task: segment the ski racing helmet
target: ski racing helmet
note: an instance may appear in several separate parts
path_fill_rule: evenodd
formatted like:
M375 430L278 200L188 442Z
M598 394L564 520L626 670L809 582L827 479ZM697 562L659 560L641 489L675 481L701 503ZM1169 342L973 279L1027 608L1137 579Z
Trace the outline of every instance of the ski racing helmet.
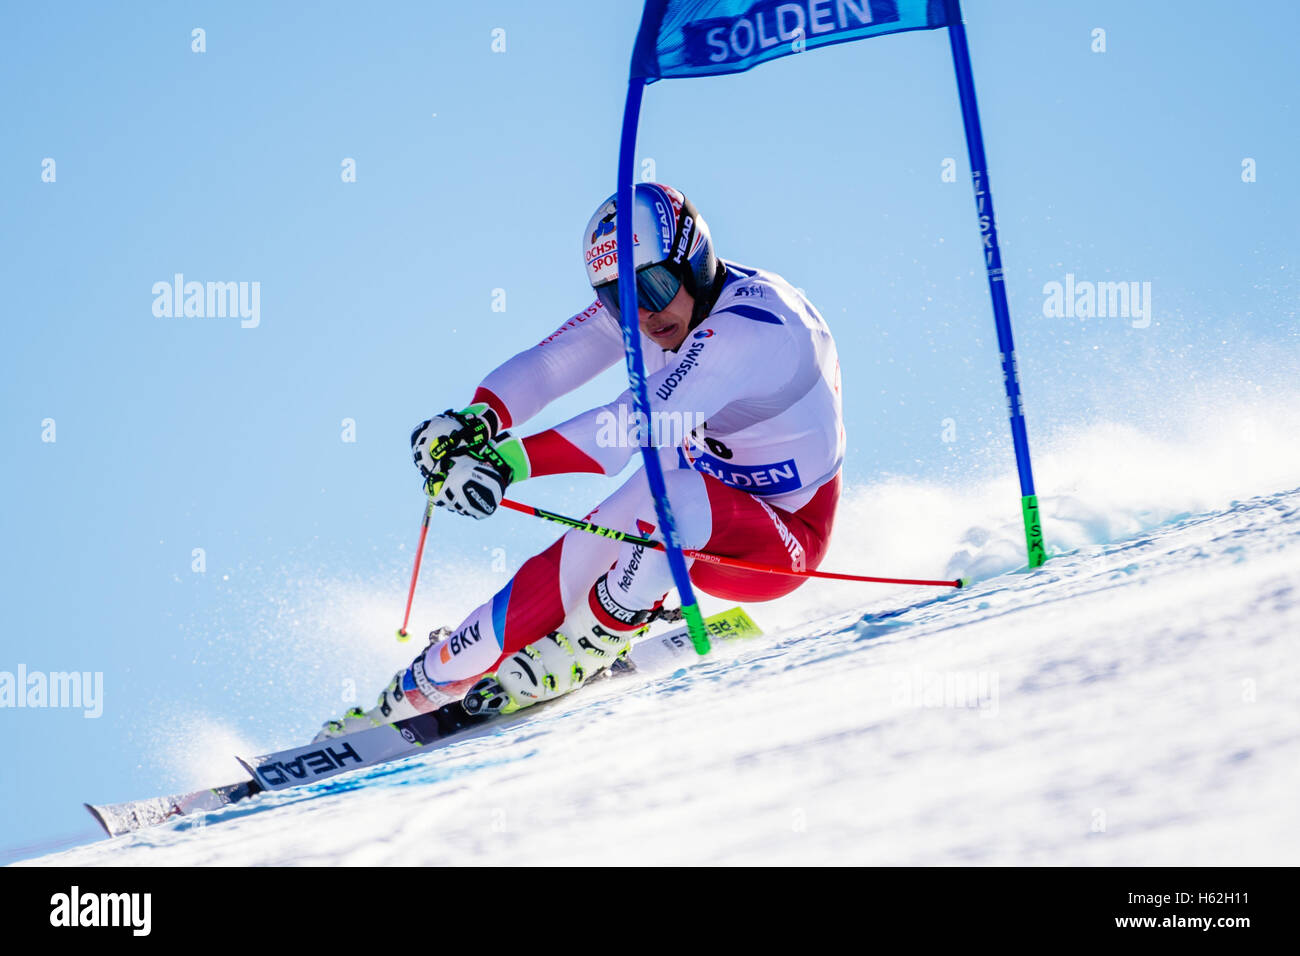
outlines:
M688 198L671 186L648 182L634 187L633 234L637 297L640 307L656 312L665 308L683 285L696 301L691 326L704 318L716 301L726 275L726 269L715 254L708 226ZM584 256L588 278L601 304L618 320L620 316L618 284L619 264L616 230L616 194L601 204L587 224L584 236Z

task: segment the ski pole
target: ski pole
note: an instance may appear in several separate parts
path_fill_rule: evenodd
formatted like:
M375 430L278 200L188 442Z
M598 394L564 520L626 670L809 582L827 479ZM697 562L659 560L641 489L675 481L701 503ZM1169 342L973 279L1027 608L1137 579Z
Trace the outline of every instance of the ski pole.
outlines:
M429 496L425 507L420 535L411 578L403 623L396 633L397 638L400 642L409 640L409 634L407 629L424 548L434 504L433 496Z
M970 583L964 578L947 580L915 579L859 575L811 570L797 570L778 567L691 549L682 549L687 558L754 571L780 575L874 583L962 588ZM500 504L513 510L617 541L639 545L657 550L664 550L663 543L653 539L602 526L503 498Z
M425 487L428 498L423 516L421 530L416 553L403 622L396 634L397 639L402 642L409 640L410 635L407 629L427 535L436 497L446 476L444 472L428 476ZM441 462L449 454L446 449L451 448L462 442L472 446L485 444L484 426L477 428L466 426L441 440L439 445L429 451L435 461Z

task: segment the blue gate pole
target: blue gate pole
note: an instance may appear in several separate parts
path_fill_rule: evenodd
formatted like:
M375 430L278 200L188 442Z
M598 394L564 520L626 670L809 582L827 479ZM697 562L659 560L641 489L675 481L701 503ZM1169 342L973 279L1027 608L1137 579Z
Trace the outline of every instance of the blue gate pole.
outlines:
M1029 568L1041 566L1046 559L1037 499L1033 479L1017 364L996 228L996 223L965 29L958 0L945 0L950 42L964 125L973 185L983 244L987 276L992 302L1009 411L1009 418L1019 477L1023 517Z
M618 286L622 328L630 387L636 412L641 414L640 422L651 423L644 362L640 347L633 233L633 181L635 165L635 142L645 81L642 77L631 76L629 82L621 134L616 199L616 235L619 270ZM648 427L641 430L641 450L647 478L659 521L672 576L680 597L682 609L695 650L701 655L709 653L710 643L693 590L668 499L658 448L649 440L655 429Z

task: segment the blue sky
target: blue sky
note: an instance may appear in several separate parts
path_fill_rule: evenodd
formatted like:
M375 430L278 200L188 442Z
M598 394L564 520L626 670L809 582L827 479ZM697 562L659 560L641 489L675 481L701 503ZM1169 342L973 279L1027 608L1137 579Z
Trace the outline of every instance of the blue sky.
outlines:
M421 418L466 402L484 373L589 304L578 239L589 213L611 190L636 4L486 4L67 4L7 6L0 16L4 143L0 156L0 259L8 308L0 369L4 557L0 669L103 671L104 716L57 710L0 710L0 851L94 834L78 802L121 800L197 783L155 752L200 747L187 728L217 725L258 746L292 743L333 711L339 643L318 653L312 629L354 626L353 594L384 596L361 614L355 670L362 698L408 653L392 642L422 503L406 440ZM1300 11L1294 4L967 2L965 6L1032 441L1090 420L1153 421L1199 381L1267 385L1297 371L1297 79L1294 46ZM791 57L738 76L655 83L647 92L637 153L702 209L723 257L777 271L808 292L838 336L852 483L899 474L953 481L970 472L1013 468L947 36L937 31L886 37ZM432 568L482 573L447 605L463 612L490 594L495 554L512 567L555 535L548 526L513 516L435 528ZM1151 283L1152 324L1045 317L1043 286L1070 273L1080 280ZM260 323L153 315L153 285L179 272L191 280L260 283ZM518 491L522 499L581 511L613 486L611 480L554 478ZM536 428L557 422L621 389L617 368L545 412ZM206 53L191 52L193 28L206 30ZM1242 182L1243 159L1255 160L1258 181ZM1106 52L1092 52L1094 28L1106 30ZM344 160L355 160L356 183L340 180ZM942 179L945 158L956 160L957 182Z

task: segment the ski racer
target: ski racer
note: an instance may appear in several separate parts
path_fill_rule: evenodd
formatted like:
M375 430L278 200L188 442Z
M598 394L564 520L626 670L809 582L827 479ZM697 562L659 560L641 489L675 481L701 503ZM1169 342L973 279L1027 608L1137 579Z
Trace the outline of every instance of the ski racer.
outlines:
M615 196L601 204L584 229L584 263L597 299L539 343L507 360L483 379L469 405L417 425L411 440L414 459L437 506L477 519L492 516L509 486L529 478L566 473L619 474L644 443L657 447L682 547L798 570L816 568L826 552L837 506L845 444L837 353L829 328L811 302L779 275L718 258L705 220L682 192L662 184L640 184L634 190L634 269L651 416L648 423L633 412L631 391L553 428L521 438L511 433L547 405L623 359ZM495 695L488 709L507 713L570 692L622 656L659 608L672 584L666 553L572 529L521 566L508 583L453 630L434 631L428 647L393 678L369 712L356 708L324 726L317 739L334 737L424 713L476 693ZM805 579L696 562L690 564L691 581L702 591L732 601L765 601L790 593ZM646 536L654 534L658 518L643 467L587 515L597 524Z

